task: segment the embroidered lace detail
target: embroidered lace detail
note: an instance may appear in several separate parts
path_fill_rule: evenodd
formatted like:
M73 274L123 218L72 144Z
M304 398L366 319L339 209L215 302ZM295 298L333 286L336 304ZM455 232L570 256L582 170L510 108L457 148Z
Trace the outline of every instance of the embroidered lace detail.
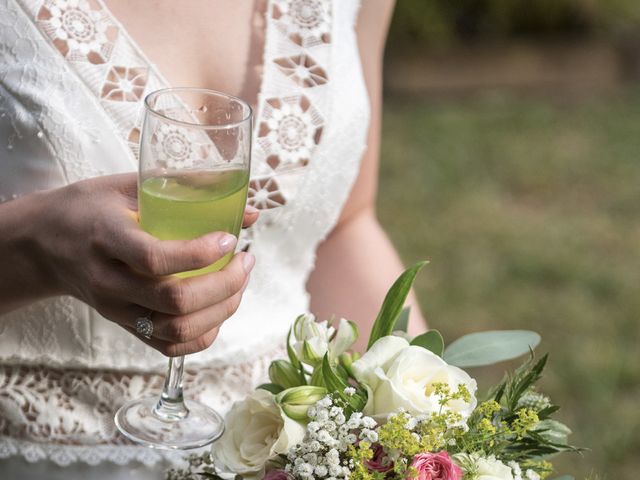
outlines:
M305 96L291 96L281 99L270 99L265 102L262 119L258 135L258 143L263 149L267 158L268 165L275 170L285 167L306 166L310 160L313 151L319 142L322 134L323 119Z
M311 56L303 54L295 56L280 58L273 60L279 67L281 71L291 78L298 85L304 87L313 87L327 83L328 78L327 74L315 61Z
M329 2L318 0L276 0L272 8L272 16L278 29L293 42L303 47L312 47L324 43L330 43L331 19L331 11Z
M250 181L248 193L248 203L257 208L264 210L281 206L285 204L285 199L280 192L279 185L274 177L264 177L266 178L253 179Z
M161 124L153 134L151 139L152 151L152 155L156 158L155 163L160 166L167 168L185 168L196 167L204 163L212 153L214 145L206 135L199 135L199 132L182 128L173 125Z
M84 0L46 0L37 15L37 21L43 32L49 37L56 48L66 58L70 61L88 62L94 64L102 64L109 61L118 32L117 28L103 9L98 4Z
M268 6L267 37L279 48L266 48L262 94L260 100L254 135L257 148L253 150L254 165L248 200L255 207L264 210L262 220L254 229L254 235L259 238L261 231L276 223L285 221L280 210L291 202L297 195L304 177L304 173L321 141L325 118L327 118L329 105L324 97L330 78L328 66L331 58L330 46L332 19L332 6L329 0L272 0Z
M101 91L101 98L116 101L138 102L143 98L144 91L148 78L148 69L140 67L136 68L132 68L121 66L115 66L110 69Z
M158 395L162 388L164 375L156 373L151 374L103 370L97 371L20 366L0 366L0 439L0 459L25 448L32 453L26 458L38 460L48 451L58 451L61 457L55 461L65 464L65 456L73 458L82 446L111 447L116 461L122 448L131 448L132 443L118 433L113 422L113 415L116 409L130 399ZM231 366L186 368L184 378L185 391L188 398L198 400L220 411L226 412L233 402L244 397L265 379L270 361L285 355L284 349L276 349L251 362ZM10 439L16 440L12 446ZM68 450L62 447L75 447Z

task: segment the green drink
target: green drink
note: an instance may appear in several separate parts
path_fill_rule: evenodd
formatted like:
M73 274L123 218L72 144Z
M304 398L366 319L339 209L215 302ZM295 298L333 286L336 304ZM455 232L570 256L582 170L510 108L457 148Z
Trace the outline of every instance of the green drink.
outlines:
M227 170L187 172L161 177L152 177L143 181L140 189L139 210L141 228L161 240L192 239L202 235L216 231L228 232L237 236L241 228L247 195L248 181L248 174L247 170L227 169ZM208 267L179 274L182 278L220 270L232 259L232 252Z

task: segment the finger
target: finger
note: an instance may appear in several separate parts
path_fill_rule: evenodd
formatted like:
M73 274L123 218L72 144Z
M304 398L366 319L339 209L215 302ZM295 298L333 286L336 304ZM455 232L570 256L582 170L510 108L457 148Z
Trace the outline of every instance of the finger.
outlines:
M154 330L153 337L176 343L184 343L192 341L205 334L206 332L218 327L235 313L240 305L244 289L243 287L239 292L221 302L188 315L180 316L175 316L159 313L152 316L153 320Z
M206 267L214 263L233 251L237 242L237 238L227 232L215 232L190 240L160 240L141 230L134 220L130 218L131 222L122 230L104 243L104 247L112 258L122 261L138 272L158 276L169 275Z
M238 293L243 287L255 263L255 258L251 253L240 253L235 255L227 266L220 271L187 278L169 277L155 278L142 275L123 268L118 274L103 277L108 284L103 290L105 295L139 305L150 310L174 316L184 316L212 306L224 301Z
M174 316L152 311L137 305L123 303L106 306L101 309L101 314L111 320L135 330L137 319L141 317L149 318L153 325L152 337L174 343L186 343L194 340L211 330L218 327L235 313L240 304L244 290L248 282L248 278L245 286L238 293L222 302L194 313L182 316Z
M247 228L254 224L257 220L259 216L259 210L251 205L247 205L244 212L243 223L243 228Z
M173 357L191 354L204 350L210 346L214 342L218 335L219 329L215 328L209 331L197 338L191 341L183 343L174 343L159 339L153 337L149 339L138 334L135 330L127 326L122 326L128 331L145 343L166 356Z

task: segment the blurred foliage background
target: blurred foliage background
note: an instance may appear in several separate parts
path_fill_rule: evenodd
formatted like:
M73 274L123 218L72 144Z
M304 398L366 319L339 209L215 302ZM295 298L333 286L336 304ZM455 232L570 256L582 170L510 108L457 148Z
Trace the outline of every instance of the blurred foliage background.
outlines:
M640 469L640 77L636 58L640 56L640 0L398 0L388 44L380 190L378 200L379 216L407 264L426 258L432 262L418 277L416 291L431 327L439 329L448 342L468 332L490 329L531 328L544 336L538 352L550 352L550 363L541 387L563 407L558 416L573 428L572 442L592 449L581 455L566 455L554 461L558 475L573 473L579 480L594 472L608 480L636 480ZM515 363L471 371L482 387L497 381ZM530 71L521 56L537 59ZM465 88L448 88L464 78Z
M433 47L445 47L456 43L474 41L480 39L503 39L517 37L552 37L572 35L577 36L603 36L608 37L622 34L636 27L640 21L640 2L635 0L426 0L397 0L394 20L390 30L391 44L395 45L410 42L415 42Z

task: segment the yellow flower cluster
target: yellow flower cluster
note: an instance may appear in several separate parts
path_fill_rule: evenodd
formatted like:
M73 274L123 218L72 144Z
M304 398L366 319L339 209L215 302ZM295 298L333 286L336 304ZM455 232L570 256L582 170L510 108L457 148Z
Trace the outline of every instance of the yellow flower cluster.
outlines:
M539 474L541 479L543 480L553 473L553 466L550 462L542 460L526 460L521 463L521 469L533 469Z
M518 439L522 439L526 435L527 431L531 430L539 423L539 419L538 415L536 411L528 408L522 408L516 412L517 418L513 421L511 425L511 429L512 433L516 435Z
M373 458L373 451L369 442L365 441L361 441L358 445L349 445L347 452L347 458L349 459L352 472L348 480L377 480L384 477L384 475L381 476L378 472L370 472L365 463Z

